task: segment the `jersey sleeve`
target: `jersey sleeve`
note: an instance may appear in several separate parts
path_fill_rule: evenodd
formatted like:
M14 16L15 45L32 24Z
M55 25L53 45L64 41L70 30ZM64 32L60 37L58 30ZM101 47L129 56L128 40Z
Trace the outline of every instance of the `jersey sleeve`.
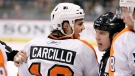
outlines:
M110 71L110 76L133 76L133 73L135 73L135 68L134 70L135 66L135 46L134 42L135 38L135 33L131 32L124 34L119 37L113 44L111 48L111 52L110 55L111 55L110 60L110 67L111 73ZM113 53L115 54L112 54Z
M6 52L8 58L6 59L9 61L13 61L14 60L14 56L20 51L15 50L11 52L10 53Z
M24 62L21 64L20 65L18 68L18 75L21 76L33 76L35 75L31 75L28 70L28 63L26 62ZM29 56L29 52L28 49L30 48L29 44L30 46L29 42L24 46L23 51L26 51L27 57Z

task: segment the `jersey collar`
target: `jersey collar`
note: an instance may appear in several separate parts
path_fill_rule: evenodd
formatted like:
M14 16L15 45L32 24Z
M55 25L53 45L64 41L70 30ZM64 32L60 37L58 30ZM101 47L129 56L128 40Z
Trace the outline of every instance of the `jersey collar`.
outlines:
M73 39L73 37L71 36L65 36L57 37L50 34L48 37L49 38L57 40L61 40L68 39Z

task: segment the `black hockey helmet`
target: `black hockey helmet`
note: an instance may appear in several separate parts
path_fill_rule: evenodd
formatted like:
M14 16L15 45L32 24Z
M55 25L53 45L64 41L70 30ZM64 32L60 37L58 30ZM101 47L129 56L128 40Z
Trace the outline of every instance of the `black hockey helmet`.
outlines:
M112 40L112 36L117 32L119 32L125 28L125 24L122 19L118 18L114 13L108 12L102 15L94 21L94 29L103 30L104 31L108 31L110 35L110 40Z

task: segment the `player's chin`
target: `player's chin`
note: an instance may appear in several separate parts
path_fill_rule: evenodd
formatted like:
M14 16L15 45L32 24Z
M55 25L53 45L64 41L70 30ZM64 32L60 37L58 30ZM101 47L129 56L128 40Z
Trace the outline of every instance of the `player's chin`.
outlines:
M104 49L104 48L101 44L98 43L97 47L98 45L98 50L103 51Z

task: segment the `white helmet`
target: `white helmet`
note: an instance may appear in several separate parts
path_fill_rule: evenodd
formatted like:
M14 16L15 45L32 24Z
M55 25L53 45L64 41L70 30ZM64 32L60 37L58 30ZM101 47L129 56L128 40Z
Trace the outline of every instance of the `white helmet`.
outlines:
M120 0L119 4L121 8L122 7L127 7L129 12L129 14L132 20L134 21L133 16L132 16L134 11L135 5L135 0Z
M72 27L73 33L70 35L74 34L74 23L76 19L80 19L84 18L84 11L85 10L81 9L81 7L72 3L59 3L53 10L51 13L51 20L53 28L53 31L55 29L60 30L64 35L68 35L66 34L65 34L62 28L62 22L65 21L69 21L70 26Z
M120 0L120 7L135 7L135 0Z

